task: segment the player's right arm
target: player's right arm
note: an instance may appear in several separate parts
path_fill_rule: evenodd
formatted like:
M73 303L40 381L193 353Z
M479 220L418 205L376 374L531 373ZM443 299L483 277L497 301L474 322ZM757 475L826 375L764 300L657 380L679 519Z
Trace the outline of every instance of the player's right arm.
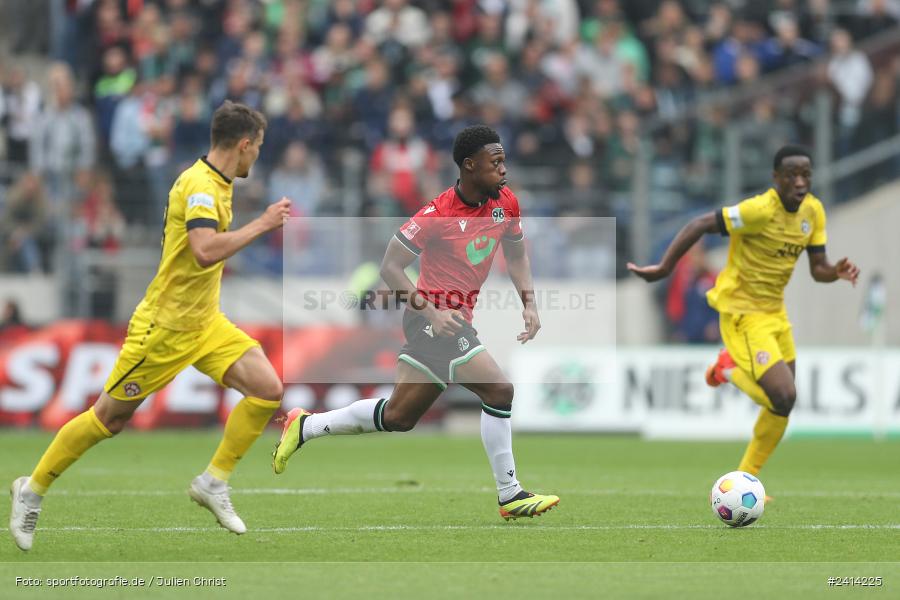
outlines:
M758 233L772 217L775 199L769 194L762 194L742 201L736 205L724 207L720 209L700 216L692 220L680 230L665 252L659 264L640 267L632 263L626 264L629 270L650 283L668 276L682 256L699 240L702 235L718 233L724 236L729 236L733 234L744 235Z
M418 257L395 236L389 243L380 270L381 276L390 289L408 301L409 308L418 311L431 323L433 332L440 336L451 336L460 331L464 322L464 318L458 310L438 310L433 304L420 294L417 288L407 275L405 269Z
M228 258L267 232L282 227L290 215L290 200L284 197L277 202L270 205L263 214L243 227L234 231L222 232L217 232L217 221L210 219L206 220L188 221L188 239L191 250L197 262L201 267L206 268Z
M720 219L716 210L700 216L692 220L681 229L666 250L660 263L646 266L638 266L632 262L627 263L627 268L641 278L649 282L657 281L666 277L671 273L678 261L705 233L720 233Z

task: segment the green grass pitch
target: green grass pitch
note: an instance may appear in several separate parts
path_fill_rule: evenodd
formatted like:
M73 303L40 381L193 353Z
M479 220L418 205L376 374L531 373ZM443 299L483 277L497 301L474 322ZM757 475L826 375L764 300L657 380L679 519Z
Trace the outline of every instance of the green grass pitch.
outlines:
M191 503L185 491L192 477L204 468L217 443L219 432L126 433L93 449L58 481L45 501L32 552L18 551L6 532L0 545L0 597L49 597L48 578L138 577L150 582L143 587L97 589L77 584L54 590L61 597L283 597L326 598L539 597L726 597L744 583L751 594L772 597L789 592L900 597L900 441L875 442L859 439L794 439L782 444L761 477L773 501L758 524L734 531L715 521L706 498L716 477L736 467L743 443L646 442L633 437L518 435L514 441L521 481L530 490L559 494L562 503L543 517L506 523L498 516L493 483L479 438L428 434L384 434L319 440L304 447L281 477L272 474L269 457L275 438L274 429L257 442L232 478L234 504L250 530L239 538L219 528L210 514ZM0 437L0 481L5 485L30 470L51 438L47 433L4 431ZM834 591L826 582L831 577L883 577L881 587L843 586ZM193 577L226 577L227 587L202 586ZM16 577L41 577L42 586L16 585ZM160 585L173 577L188 580L182 587Z

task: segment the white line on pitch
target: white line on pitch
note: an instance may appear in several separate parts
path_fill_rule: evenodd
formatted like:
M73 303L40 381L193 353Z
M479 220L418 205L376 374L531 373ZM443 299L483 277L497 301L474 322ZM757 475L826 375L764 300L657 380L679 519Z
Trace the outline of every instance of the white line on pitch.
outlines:
M543 533L555 531L607 531L630 530L727 530L723 525L657 525L625 524L627 525L569 526L564 525L558 526L474 525L416 526L406 525L391 525L344 527L325 527L315 526L293 527L279 527L250 529L251 533L341 532L392 531L473 531L485 530L526 531L539 531ZM151 527L147 528L66 526L62 527L38 528L39 531L64 532L201 532L220 531L218 527ZM791 530L900 530L900 524L863 525L859 524L836 525L832 524L811 524L775 526L758 525L752 529Z
M396 493L400 494L413 493L483 493L494 492L493 488L437 488L410 485L412 486L343 488L237 488L230 491L235 495L307 495ZM796 497L809 498L849 498L862 499L871 498L900 499L900 492L884 491L786 491L772 490L776 499ZM187 491L170 489L164 490L146 490L86 489L84 490L64 490L54 491L52 495L75 496L159 496L182 495ZM571 495L606 496L647 496L646 490L590 489L585 490L572 489L557 491ZM658 497L684 497L699 496L697 494L674 490L656 490L651 493Z

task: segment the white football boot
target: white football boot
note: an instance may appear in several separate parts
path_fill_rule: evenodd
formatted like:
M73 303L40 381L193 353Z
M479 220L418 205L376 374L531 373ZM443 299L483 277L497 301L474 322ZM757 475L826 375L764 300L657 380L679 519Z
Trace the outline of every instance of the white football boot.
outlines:
M191 499L199 505L208 509L216 518L222 527L238 535L245 533L247 529L243 521L235 512L229 496L229 489L226 485L221 491L217 492L210 491L202 480L200 475L193 479L188 492Z
M35 507L27 503L23 497L23 489L27 484L29 477L23 476L15 479L10 488L11 506L9 529L17 546L24 551L30 550L32 546L36 524L41 511L39 506Z

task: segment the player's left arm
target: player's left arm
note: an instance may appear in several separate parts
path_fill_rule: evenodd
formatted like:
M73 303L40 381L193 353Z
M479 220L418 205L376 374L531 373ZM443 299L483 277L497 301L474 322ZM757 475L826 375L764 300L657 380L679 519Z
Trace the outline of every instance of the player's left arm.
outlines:
M813 205L815 215L813 232L806 248L809 261L810 273L813 279L818 282L829 283L841 278L849 281L855 286L860 271L858 267L845 257L833 264L828 260L825 247L827 241L826 226L826 217L824 209L817 200Z
M536 306L533 279L529 259L525 248L524 237L517 240L506 238L501 240L509 276L523 302L523 319L525 323L525 330L517 336L517 340L524 344L535 337L541 326L540 320Z
M807 251L811 276L816 282L829 283L841 279L849 281L855 286L860 272L860 269L846 257L840 259L834 264L830 263L827 257L824 246L815 247L809 246Z

